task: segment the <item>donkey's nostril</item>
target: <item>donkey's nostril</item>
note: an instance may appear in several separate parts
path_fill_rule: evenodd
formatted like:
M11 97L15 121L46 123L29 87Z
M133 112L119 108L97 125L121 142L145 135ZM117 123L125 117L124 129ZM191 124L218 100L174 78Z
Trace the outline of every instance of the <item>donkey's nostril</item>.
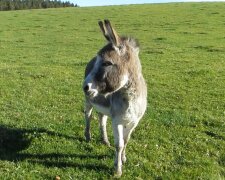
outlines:
M84 88L84 90L86 93L89 89L89 86L87 84Z

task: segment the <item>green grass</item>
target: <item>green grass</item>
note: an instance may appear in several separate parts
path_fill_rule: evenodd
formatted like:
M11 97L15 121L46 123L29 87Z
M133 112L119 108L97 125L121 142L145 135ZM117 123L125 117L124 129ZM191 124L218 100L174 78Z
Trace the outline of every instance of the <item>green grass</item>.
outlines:
M81 88L85 65L105 43L104 39L97 24L98 20L108 18L120 33L138 38L141 45L140 55L142 62L144 75L148 85L148 107L147 112L134 133L128 146L127 154L128 162L124 167L122 179L225 179L225 173L225 19L225 3L177 3L171 4L139 5L81 8L54 9L0 12L0 175L1 179L53 179L57 174L63 179L112 179L113 167L114 149L106 147L100 143L98 125L96 117L92 124L93 140L90 144L84 141L83 94ZM110 121L109 124L109 134L112 145L113 141Z

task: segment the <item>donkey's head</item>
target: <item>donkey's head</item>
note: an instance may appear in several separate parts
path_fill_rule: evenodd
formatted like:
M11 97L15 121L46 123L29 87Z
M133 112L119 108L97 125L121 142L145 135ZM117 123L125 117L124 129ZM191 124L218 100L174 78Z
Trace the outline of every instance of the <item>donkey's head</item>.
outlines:
M84 91L87 96L93 97L99 94L106 95L110 94L120 89L129 84L129 81L132 80L131 74L135 73L140 67L138 56L139 49L137 44L135 40L131 38L120 37L112 27L109 21L105 19L104 23L101 21L99 21L99 25L102 32L104 36L109 43L101 49L98 53L95 60L91 64L92 67L86 69L85 80L83 86Z

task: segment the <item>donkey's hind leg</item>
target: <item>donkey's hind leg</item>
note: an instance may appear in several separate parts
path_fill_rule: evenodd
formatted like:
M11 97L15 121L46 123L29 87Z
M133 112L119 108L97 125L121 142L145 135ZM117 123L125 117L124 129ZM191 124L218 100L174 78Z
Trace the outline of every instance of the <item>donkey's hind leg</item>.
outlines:
M99 122L101 137L101 141L102 139L103 144L110 146L110 144L108 140L107 131L106 127L107 125L107 118L108 118L107 116L100 113L99 114Z
M85 117L85 134L84 132L86 140L88 143L91 139L90 126L92 111L93 107L92 106L88 100L86 100L85 103L85 111L84 109Z

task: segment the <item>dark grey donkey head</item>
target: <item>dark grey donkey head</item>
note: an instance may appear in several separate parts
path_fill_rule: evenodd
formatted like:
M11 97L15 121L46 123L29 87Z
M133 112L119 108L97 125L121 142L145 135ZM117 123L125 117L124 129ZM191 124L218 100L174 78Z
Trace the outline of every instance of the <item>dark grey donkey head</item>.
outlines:
M141 68L140 67L139 60L137 61L139 50L138 43L134 39L125 37L120 37L113 28L108 20L105 20L104 23L101 21L99 21L99 25L102 32L104 36L108 42L97 54L97 55L88 65L85 72L85 79L83 85L83 89L86 95L91 98L97 96L98 94L105 95L105 96L114 92L120 89L129 84L129 83Z

